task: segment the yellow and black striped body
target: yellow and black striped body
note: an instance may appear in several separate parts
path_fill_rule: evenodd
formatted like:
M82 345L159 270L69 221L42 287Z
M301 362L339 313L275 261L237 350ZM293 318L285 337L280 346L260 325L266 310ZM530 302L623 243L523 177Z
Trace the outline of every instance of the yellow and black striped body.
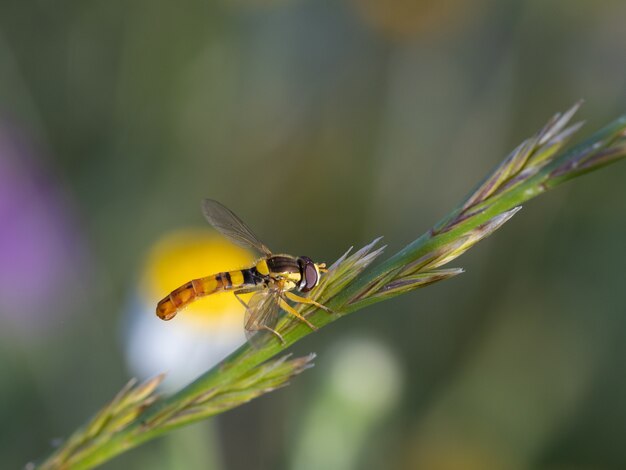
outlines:
M156 311L159 318L166 320L172 319L176 314L198 298L224 291L232 291L236 293L242 291L250 292L254 290L268 287L273 283L282 291L288 291L303 287L303 276L302 267L297 258L287 255L274 255L260 260L251 268L220 273L190 281L176 289L158 303Z
M159 318L165 320L169 320L191 303L199 298L218 292L232 290L240 290L246 288L253 288L259 284L263 283L263 279L253 275L255 268L224 272L190 281L176 289L158 303L156 311Z

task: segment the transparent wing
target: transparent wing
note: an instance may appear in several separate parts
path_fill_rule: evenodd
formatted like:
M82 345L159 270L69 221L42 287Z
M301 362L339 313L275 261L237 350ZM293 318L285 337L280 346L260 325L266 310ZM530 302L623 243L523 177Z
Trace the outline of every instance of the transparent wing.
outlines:
M278 301L279 300L278 291L269 289L265 289L254 294L248 303L248 307L245 314L244 327L247 340L255 347L259 347L274 335L270 330L274 330L278 320L280 309Z
M271 255L270 251L253 233L246 224L242 221L230 210L217 201L206 198L203 202L203 213L208 222L218 231L235 243L246 248L252 247L266 255Z

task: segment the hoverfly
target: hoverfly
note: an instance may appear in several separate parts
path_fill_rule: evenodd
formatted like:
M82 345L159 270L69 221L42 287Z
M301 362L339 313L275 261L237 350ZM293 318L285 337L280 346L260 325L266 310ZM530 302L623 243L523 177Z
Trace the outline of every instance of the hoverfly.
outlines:
M313 305L328 312L332 310L311 299L294 294L294 290L305 293L310 291L319 284L320 274L326 272L325 263L315 263L306 256L295 257L285 254L274 255L233 212L215 200L205 199L203 203L203 212L205 217L212 226L231 241L246 248L252 248L264 255L251 268L219 273L190 281L174 290L159 302L156 308L156 315L163 320L170 320L179 312L198 298L224 291L231 291L246 309L244 327L247 339L252 343L256 333L264 330L273 333L283 343L283 337L275 328L281 309L303 322L313 330L318 329L291 306L288 301ZM239 295L256 292L246 304Z

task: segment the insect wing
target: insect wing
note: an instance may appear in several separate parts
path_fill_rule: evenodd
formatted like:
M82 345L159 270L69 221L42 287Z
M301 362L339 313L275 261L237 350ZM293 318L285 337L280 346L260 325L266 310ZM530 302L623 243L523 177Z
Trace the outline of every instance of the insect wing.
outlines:
M209 199L203 200L203 213L208 222L218 231L235 243L246 248L252 247L266 255L271 255L270 250L258 239L244 222L240 219L230 210L217 201Z
M247 340L255 347L260 347L268 338L273 336L272 330L274 330L277 322L280 310L278 292L270 289L266 289L253 295L248 303L248 307L246 311L244 323L244 328Z

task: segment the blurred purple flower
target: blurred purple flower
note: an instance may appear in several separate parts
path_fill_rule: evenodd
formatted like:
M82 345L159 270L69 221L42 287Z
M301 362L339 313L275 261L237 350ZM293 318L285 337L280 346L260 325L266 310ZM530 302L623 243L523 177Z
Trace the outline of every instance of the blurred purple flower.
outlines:
M56 187L50 175L45 172L29 145L7 126L0 123L0 320L2 324L0 334L10 335L15 328L21 333L35 333L47 330L50 325L57 322L56 313L66 310L72 301L68 292L68 281L76 276L77 263L80 259L79 238L60 190Z

